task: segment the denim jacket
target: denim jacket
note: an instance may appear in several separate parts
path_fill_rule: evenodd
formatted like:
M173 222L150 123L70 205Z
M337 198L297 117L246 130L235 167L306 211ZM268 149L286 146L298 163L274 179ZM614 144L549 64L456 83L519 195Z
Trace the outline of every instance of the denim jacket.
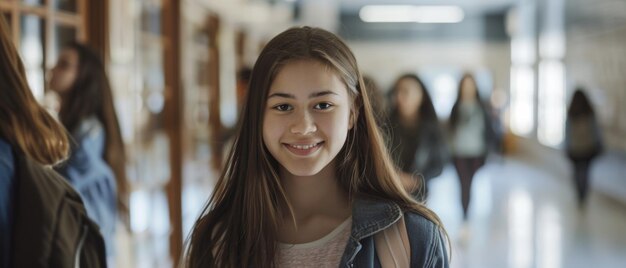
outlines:
M418 267L449 267L449 261L448 254L442 234L436 224L420 215L412 212L405 212L396 204L390 201L385 201L357 198L353 206L351 235L341 260L339 267L377 268L381 267L375 248L374 235L390 226L402 217L403 213L411 249L411 268Z
M94 117L90 117L81 121L77 130L72 133L72 137L77 143L73 148L69 159L56 168L59 173L68 180L80 195L90 218L99 226L105 241L108 256L113 255L114 247L114 235L116 223L117 207L116 208L117 193L116 182L113 172L104 159L105 141L105 130L99 120Z
M11 145L4 139L0 136L0 234L2 234L0 237L0 268L9 267L9 260L11 249L11 235L7 234L12 234L13 214L13 205L14 207L13 195L15 182L14 173L14 159Z

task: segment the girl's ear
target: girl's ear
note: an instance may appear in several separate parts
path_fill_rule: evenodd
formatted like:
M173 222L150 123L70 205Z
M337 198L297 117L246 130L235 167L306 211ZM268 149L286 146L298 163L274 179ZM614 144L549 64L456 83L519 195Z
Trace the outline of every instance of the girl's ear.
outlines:
M349 130L352 130L356 123L358 118L360 109L363 107L362 93L361 93L356 96L353 97L352 102L352 106L350 114L349 123ZM364 88L360 82L357 86L358 93L359 92L363 92ZM358 79L361 81L362 79L363 78Z
M352 129L354 125L354 112L351 112L350 115L349 122L349 126L348 130L352 130Z
M357 120L359 112L358 109L354 108L351 111L349 121L349 130L352 130L353 126L354 128L355 123Z

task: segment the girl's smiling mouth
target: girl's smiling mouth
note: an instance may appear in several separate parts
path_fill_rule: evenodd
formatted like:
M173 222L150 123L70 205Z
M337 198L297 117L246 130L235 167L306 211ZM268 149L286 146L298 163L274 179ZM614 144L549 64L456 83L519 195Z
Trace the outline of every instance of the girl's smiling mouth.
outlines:
M320 141L322 142L312 143L300 143L296 144L284 143L283 144L289 151L296 155L301 156L307 156L312 154L320 149L324 143L324 141Z

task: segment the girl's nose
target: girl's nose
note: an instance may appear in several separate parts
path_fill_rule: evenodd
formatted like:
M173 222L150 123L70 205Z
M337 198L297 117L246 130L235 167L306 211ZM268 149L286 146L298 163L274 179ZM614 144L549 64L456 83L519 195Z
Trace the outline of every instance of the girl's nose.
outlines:
M317 127L312 117L309 113L305 111L306 112L300 112L298 116L297 116L293 119L294 121L290 129L291 133L296 134L302 135L306 135L317 131Z

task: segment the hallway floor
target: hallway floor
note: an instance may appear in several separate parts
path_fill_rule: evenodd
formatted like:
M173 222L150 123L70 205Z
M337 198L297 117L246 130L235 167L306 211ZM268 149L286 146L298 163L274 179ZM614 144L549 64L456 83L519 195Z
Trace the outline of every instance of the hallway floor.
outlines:
M564 267L625 267L626 261L626 203L620 202L593 188L597 171L592 174L591 190L586 207L579 210L575 197L574 189L565 160L541 159L530 154L501 158L494 157L478 172L474 180L468 221L463 225L459 184L455 170L451 165L447 166L442 175L430 182L430 195L426 204L437 213L444 223L452 243L452 268L478 267L512 267L516 268L537 267L551 268ZM604 174L606 176L612 176L616 179L623 178L625 173Z
M624 157L603 157L597 161L592 170L591 190L587 205L584 209L578 209L568 163L558 151L545 148L533 143L520 144L520 152L512 156L490 158L487 163L477 174L474 180L468 222L463 225L458 178L452 165L448 165L441 176L430 181L430 195L426 204L439 215L445 226L452 244L451 268L487 268L494 267L529 268L626 267L626 194L626 162ZM168 259L168 249L157 245L166 243L167 239L156 241L143 239L137 233L134 238L126 237L119 246L117 267L171 267L172 263ZM211 181L199 177L191 180L196 182L186 184L183 198L185 221L183 225L186 233L190 230L212 189ZM152 209L166 211L165 204L157 202Z

